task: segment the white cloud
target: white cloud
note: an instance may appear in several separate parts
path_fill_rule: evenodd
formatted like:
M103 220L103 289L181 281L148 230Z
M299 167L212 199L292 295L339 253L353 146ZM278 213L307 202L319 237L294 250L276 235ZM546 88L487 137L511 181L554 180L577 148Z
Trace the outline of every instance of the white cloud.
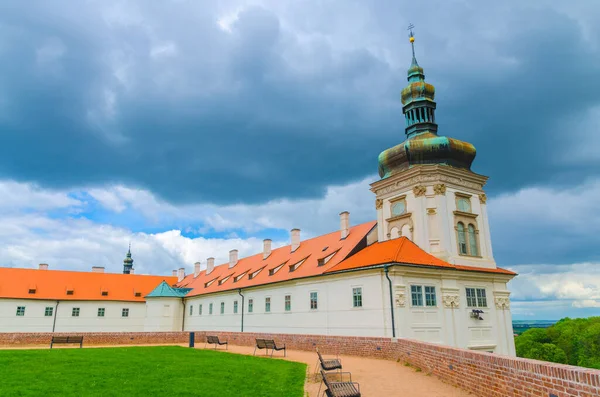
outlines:
M584 300L580 301L574 301L572 305L577 308L600 308L600 300Z

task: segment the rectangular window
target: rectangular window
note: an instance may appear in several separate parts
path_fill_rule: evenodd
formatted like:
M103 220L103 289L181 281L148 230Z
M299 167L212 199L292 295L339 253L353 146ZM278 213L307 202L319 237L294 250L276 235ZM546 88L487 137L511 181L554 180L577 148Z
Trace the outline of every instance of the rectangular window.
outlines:
M270 297L266 297L265 300L265 312L267 312L267 313L271 311L271 299Z
M80 308L72 308L72 317L79 317L80 313Z
M477 288L476 291L477 299L477 303L479 307L487 307L487 305L486 290L483 288Z
M201 315L202 315L202 304L199 304L198 314Z
M418 286L412 285L411 288L411 294L412 306L423 306L422 286Z
M233 304L233 313L236 314L238 313L238 302L236 299Z
M433 307L437 306L436 298L436 294L435 287L433 286L425 286L425 302L426 306Z
M45 310L45 316L53 316L53 309L55 308L51 307L46 307Z
M310 295L310 309L313 310L317 310L318 308L318 293L316 292L311 292Z
M19 306L17 307L16 316L24 316L25 312L25 307L23 306Z
M353 307L362 307L362 288L360 287L354 287L353 290L352 295L353 293Z
M253 299L249 299L248 302L248 312L251 313L253 312Z
M98 311L97 316L100 317L104 317L105 315L105 308L98 308Z
M466 292L467 304L468 307L487 307L487 303L486 292L485 288L466 288Z
M122 311L122 317L128 317L129 315L129 308L123 308Z
M291 295L285 295L284 301L285 303L285 311L291 311Z
M192 316L193 314L193 305L190 305L189 310L189 315Z
M210 303L209 306L209 315L212 315L213 311L213 303Z
M220 314L224 314L225 308L225 304L226 303L222 302L220 304Z

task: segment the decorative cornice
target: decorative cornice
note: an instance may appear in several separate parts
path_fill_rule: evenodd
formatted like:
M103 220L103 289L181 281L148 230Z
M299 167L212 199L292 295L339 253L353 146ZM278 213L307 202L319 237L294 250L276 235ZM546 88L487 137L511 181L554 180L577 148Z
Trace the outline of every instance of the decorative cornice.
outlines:
M399 215L386 219L387 222L391 222L397 220L406 218L410 218L412 214L411 212L406 212L406 213Z
M446 191L446 185L444 184L437 184L433 186L434 190L434 193L437 195L445 195Z
M436 165L430 166L418 166L399 174L393 175L387 178L371 183L371 191L378 195L383 195L403 188L425 183L441 182L470 189L481 192L488 178L470 171L453 169Z
M426 191L426 187L421 185L418 185L413 187L413 192L415 196L415 197L419 197L425 195Z

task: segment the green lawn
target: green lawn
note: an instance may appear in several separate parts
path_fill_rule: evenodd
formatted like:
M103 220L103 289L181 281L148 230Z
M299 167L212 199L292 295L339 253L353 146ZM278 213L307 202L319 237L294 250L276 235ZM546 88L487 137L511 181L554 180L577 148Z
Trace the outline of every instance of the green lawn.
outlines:
M302 397L306 370L306 364L281 360L186 348L176 347L138 347L35 350L0 350L0 396L142 396L146 397L163 396L273 396Z

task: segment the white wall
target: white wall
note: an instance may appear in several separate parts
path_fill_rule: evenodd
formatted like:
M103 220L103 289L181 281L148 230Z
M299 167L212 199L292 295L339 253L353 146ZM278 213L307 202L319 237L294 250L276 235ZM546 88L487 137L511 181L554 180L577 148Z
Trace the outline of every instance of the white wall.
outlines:
M55 332L140 332L144 330L144 323L146 315L145 302L86 301L60 301L57 308L57 301L35 300L0 299L0 332L52 332L55 314L56 318ZM25 316L16 316L17 306L25 306ZM46 307L53 307L53 316L45 316ZM79 317L72 317L72 308L79 308ZM98 317L98 308L105 308L105 317ZM122 308L129 308L129 317L122 317Z
M380 274L360 272L337 276L319 277L277 284L260 288L254 288L242 291L244 297L244 331L249 332L289 333L302 334L378 336L385 333ZM241 331L241 304L242 300L237 291L226 293L214 294L186 299L185 330L205 330ZM354 287L362 287L362 308L353 308L352 293ZM318 306L316 310L310 308L310 292L318 292ZM291 295L291 311L285 312L285 295ZM265 297L271 297L271 312L265 313ZM253 299L254 305L253 313L248 312L249 299ZM238 300L238 314L233 314L233 303ZM220 314L220 303L225 302L225 314ZM209 304L213 302L213 315L209 314ZM199 315L198 308L202 303L203 313ZM190 317L189 305L193 305L193 313Z
M182 325L183 303L181 298L147 298L146 305L146 317L144 325L144 331L149 332L158 332L181 331Z

